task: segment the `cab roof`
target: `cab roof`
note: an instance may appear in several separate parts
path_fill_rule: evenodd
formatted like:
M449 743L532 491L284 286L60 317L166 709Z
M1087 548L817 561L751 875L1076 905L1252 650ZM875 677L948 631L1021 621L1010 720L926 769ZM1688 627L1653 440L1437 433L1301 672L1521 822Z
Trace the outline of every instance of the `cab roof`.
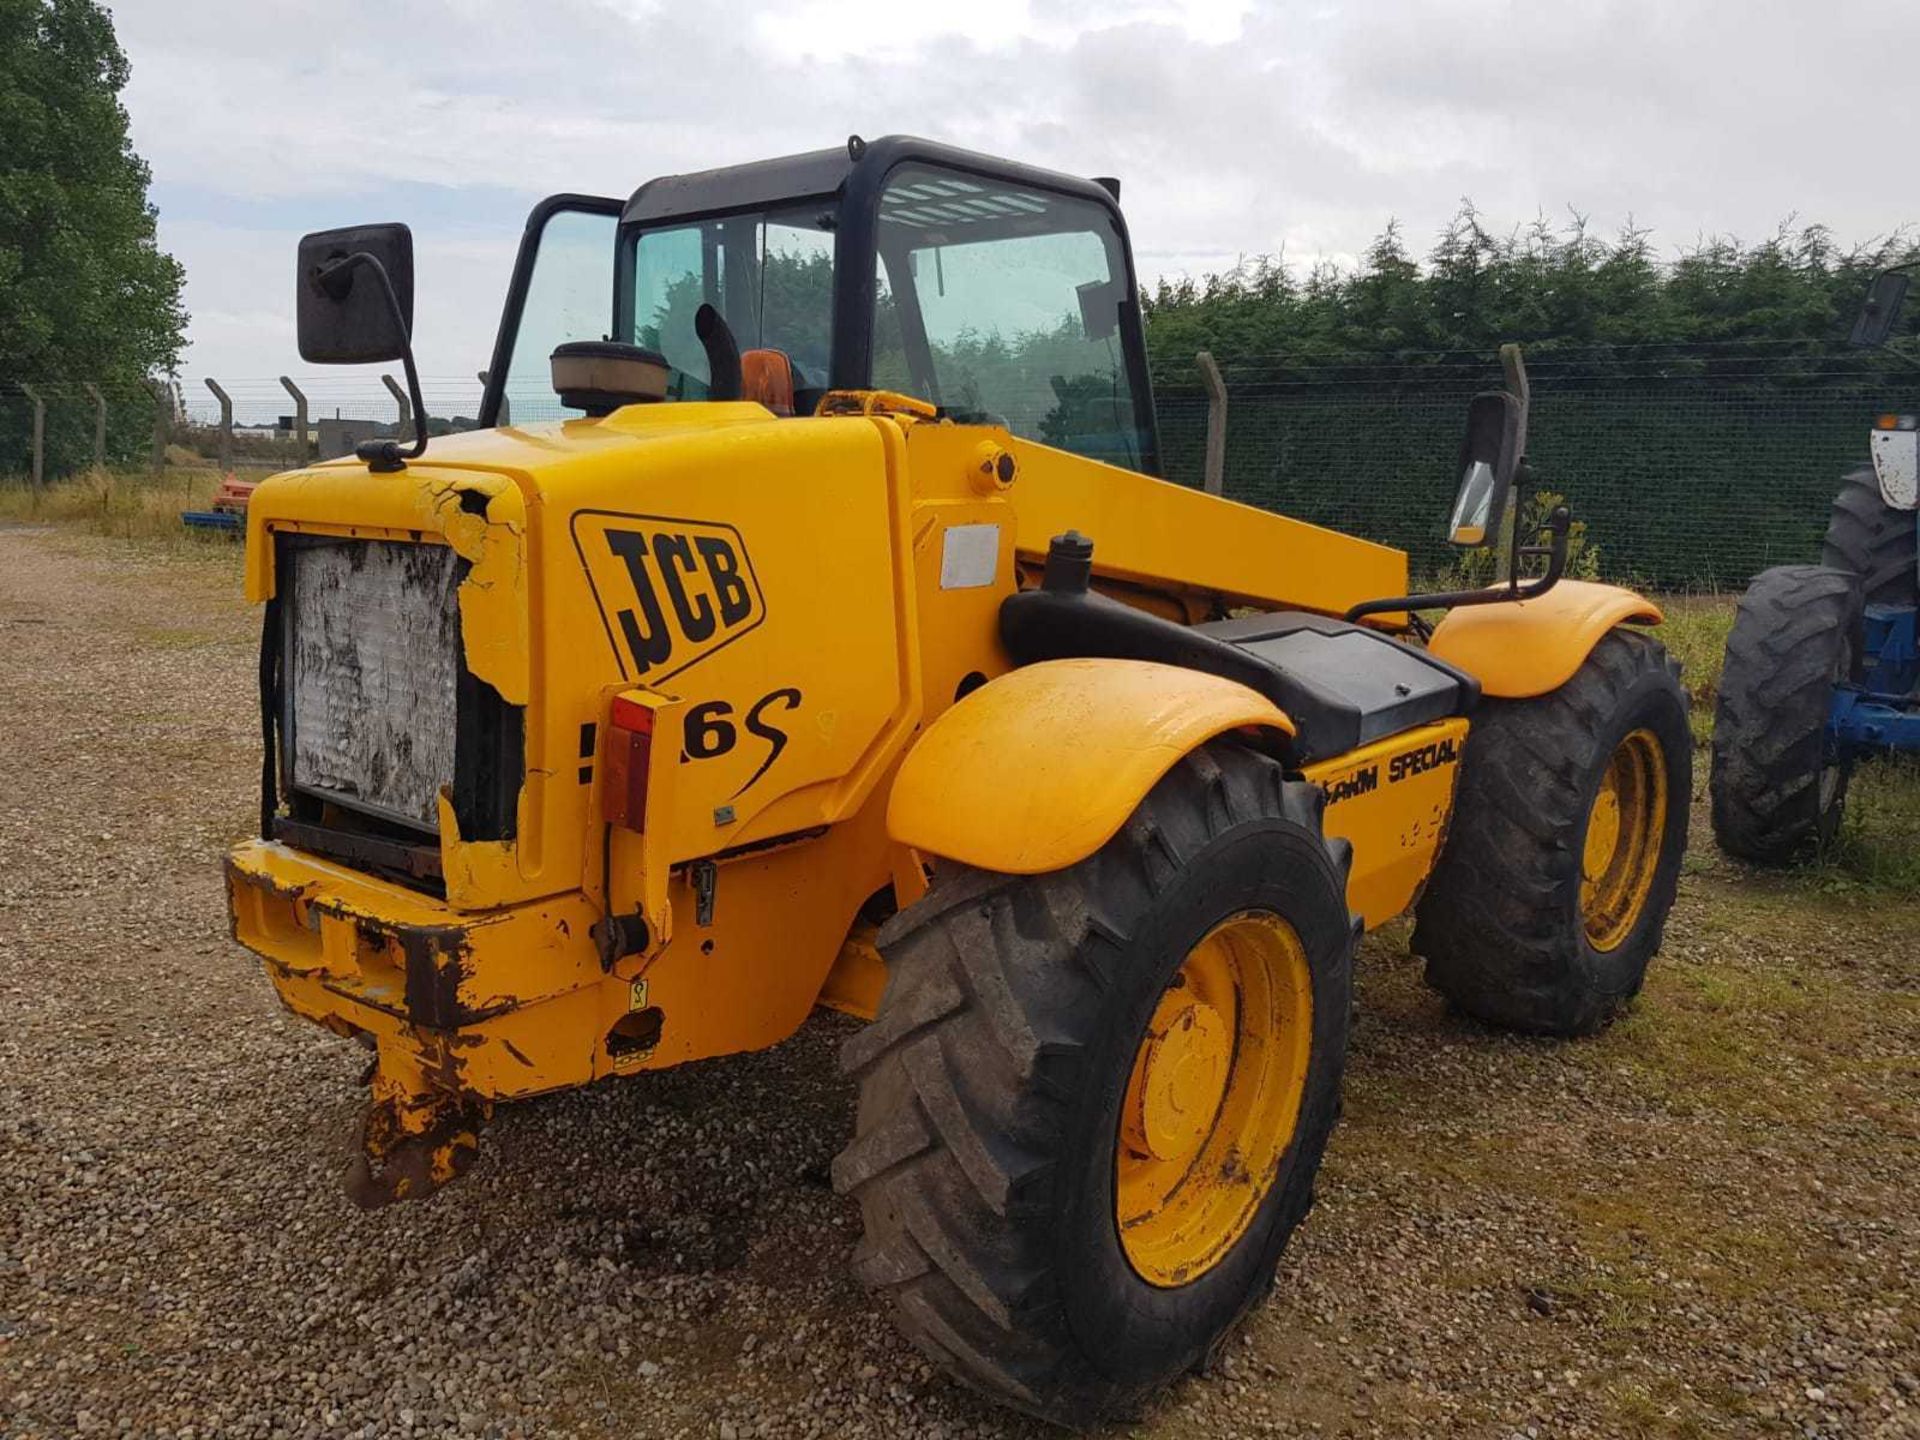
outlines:
M1118 181L1096 181L1021 164L911 136L889 135L867 143L854 136L843 146L651 180L637 188L622 211L623 223L651 224L699 215L771 208L808 199L838 198L855 175L876 185L886 172L902 162L917 161L1087 198L1112 208L1117 207Z

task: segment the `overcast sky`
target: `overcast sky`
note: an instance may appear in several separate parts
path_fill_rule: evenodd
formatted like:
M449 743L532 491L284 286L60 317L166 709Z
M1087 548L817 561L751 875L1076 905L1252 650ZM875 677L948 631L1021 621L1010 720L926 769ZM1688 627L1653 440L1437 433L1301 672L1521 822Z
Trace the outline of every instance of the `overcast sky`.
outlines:
M1828 224L1844 242L1867 241L1920 216L1911 169L1917 0L1403 0L1254 4L1231 0L846 0L120 0L114 15L134 73L126 94L136 146L152 165L162 244L187 265L191 345L184 374L250 378L297 370L292 321L292 256L303 231L365 220L406 219L417 239L417 346L424 375L461 378L485 363L519 228L532 201L559 189L623 195L651 176L838 144L848 134L915 133L1075 173L1120 175L1142 276L1226 268L1242 255L1282 252L1301 268L1324 256L1348 264L1392 216L1422 250L1465 195L1502 227L1576 207L1607 231L1633 217L1671 252L1709 232L1757 238L1791 215Z

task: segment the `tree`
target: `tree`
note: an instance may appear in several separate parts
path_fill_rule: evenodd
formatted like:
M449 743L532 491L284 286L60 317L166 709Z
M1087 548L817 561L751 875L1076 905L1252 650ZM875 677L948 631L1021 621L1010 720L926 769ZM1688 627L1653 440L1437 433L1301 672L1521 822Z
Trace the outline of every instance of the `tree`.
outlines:
M148 200L149 171L128 140L128 117L118 97L130 73L107 12L92 0L0 0L0 390L13 391L22 382L55 387L63 398L52 446L62 469L86 458L92 446L89 408L79 387L93 381L116 397L137 393L147 376L173 369L183 346L182 267L156 246L155 210ZM19 424L0 427L0 471L23 469L26 438ZM116 424L111 443L122 452L138 446L145 424ZM114 409L133 420L128 405Z
M1745 376L1762 354L1776 378L1809 378L1781 358L1803 350L1815 361L1846 335L1872 274L1886 265L1920 258L1920 243L1905 229L1843 252L1823 226L1783 224L1775 234L1750 246L1726 237L1707 237L1662 263L1646 230L1630 223L1612 242L1593 235L1578 212L1558 229L1543 217L1510 233L1493 232L1469 201L1464 202L1419 264L1391 221L1350 273L1322 264L1296 285L1280 263L1263 256L1202 280L1164 279L1142 299L1156 373L1187 379L1195 350L1205 348L1247 380L1284 382L1341 363L1360 379L1368 362L1405 372L1489 361L1501 341L1522 341L1542 366L1562 356L1591 375L1646 370L1654 349L1665 374ZM1920 336L1920 304L1903 317L1902 334ZM1903 364L1896 358L1869 356L1854 367Z

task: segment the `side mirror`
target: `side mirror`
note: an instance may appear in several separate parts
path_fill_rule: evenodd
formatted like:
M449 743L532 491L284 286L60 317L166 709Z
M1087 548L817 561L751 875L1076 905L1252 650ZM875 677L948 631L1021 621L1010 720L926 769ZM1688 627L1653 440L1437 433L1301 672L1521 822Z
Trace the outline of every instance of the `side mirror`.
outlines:
M1460 452L1460 485L1449 523L1449 540L1457 546L1476 547L1491 543L1505 509L1512 480L1519 463L1525 410L1517 397L1505 391L1487 391L1474 396L1469 404L1467 433Z
M1090 341L1103 341L1114 335L1119 327L1120 304L1125 294L1125 284L1123 279L1119 282L1096 280L1077 286L1076 291L1084 335Z
M322 364L381 363L405 359L409 355L414 289L412 238L407 225L393 223L344 228L308 234L299 243L296 311L299 355L305 362Z
M1856 347L1870 348L1884 345L1892 333L1909 286L1910 276L1903 270L1887 270L1874 279L1850 337L1850 344Z

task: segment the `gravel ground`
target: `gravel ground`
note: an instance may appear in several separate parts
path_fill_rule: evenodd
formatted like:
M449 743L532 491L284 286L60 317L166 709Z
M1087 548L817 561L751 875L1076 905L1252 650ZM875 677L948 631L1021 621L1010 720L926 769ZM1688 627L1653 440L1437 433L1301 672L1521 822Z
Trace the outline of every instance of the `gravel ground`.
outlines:
M361 1051L280 1013L255 965L226 937L217 858L249 826L255 768L252 631L230 553L16 529L0 538L0 1251L0 1435L41 1436L1024 1436L1043 1433L954 1389L917 1360L846 1276L856 1220L824 1179L852 1109L832 1059L847 1022L824 1019L776 1050L504 1109L473 1176L428 1203L362 1216L335 1185L357 1109ZM1365 948L1346 1117L1331 1146L1318 1207L1284 1261L1277 1289L1212 1373L1181 1384L1127 1435L1919 1436L1920 1002L1911 955L1920 903L1738 873L1697 847L1663 957L1636 1012L1595 1042L1556 1046L1495 1035L1446 1014L1392 928Z

